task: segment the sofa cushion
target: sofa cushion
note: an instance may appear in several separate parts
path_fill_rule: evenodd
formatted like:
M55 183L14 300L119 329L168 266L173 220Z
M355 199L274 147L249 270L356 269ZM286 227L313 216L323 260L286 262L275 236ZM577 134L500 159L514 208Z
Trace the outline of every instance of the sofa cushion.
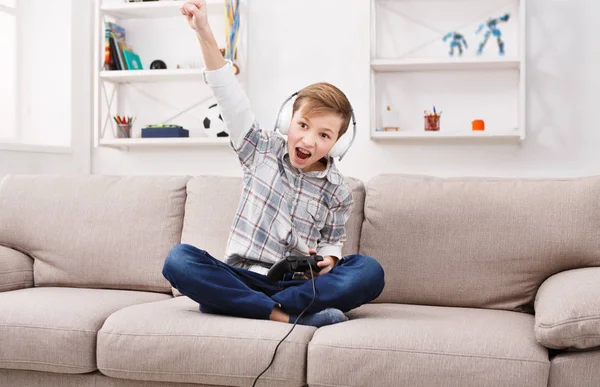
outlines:
M587 351L585 352L569 352L559 354L552 359L548 387L598 387L600 379L600 351Z
M25 254L3 246L0 246L0 292L26 288L33 286L33 260Z
M555 273L574 268L600 265L600 208L597 203L600 196L600 178L540 179L445 178L399 175L382 175L371 180L367 185L365 208L365 220L360 243L361 253L377 258L386 272L386 287L377 301L444 306L478 307L532 312L536 292L543 280Z
M600 346L600 267L569 270L554 275L543 282L537 294L535 304L535 334L538 342L549 348L560 349L586 349Z
M293 325L270 321L239 318L201 313L198 309L198 304L186 297L178 297L171 300L129 307L119 311L108 318L98 335L98 368L105 375L117 378L187 383L202 383L210 385L247 386L266 368L278 343L288 332ZM306 354L307 346L316 328L298 325L280 346L272 366L259 380L259 386L305 386Z
M59 373L86 373L96 369L96 335L107 317L112 313L124 307L135 304L171 298L170 295L146 292L66 288L32 288L0 293L0 368L45 371Z
M236 177L200 176L191 178L187 184L187 195L184 220L181 238L181 242L196 246L208 252L217 259L224 259L227 240L240 197L243 179Z
M171 247L179 243L183 220L187 177L137 176L128 177L104 176L7 176L0 186L0 243L24 251L35 259L34 278L36 286L66 286L121 289L169 292L171 287L162 275L162 266Z
M242 188L242 179L235 177L220 177L203 176L192 178L187 184L187 197L183 230L181 239L183 243L188 243L209 252L215 258L224 259L228 236L239 201ZM364 184L359 179L349 178L349 183L352 189L352 193L355 203L346 227L347 240L343 247L342 253L346 255L358 252L359 246L360 232L362 227L365 192ZM181 295L175 289L174 295Z
M533 316L523 313L494 310L392 304L368 304L348 313L350 321L318 329L309 345L308 354L307 383L312 386L412 386L477 387L491 385L495 387L511 386L546 387L550 365L547 350L537 343L533 335Z

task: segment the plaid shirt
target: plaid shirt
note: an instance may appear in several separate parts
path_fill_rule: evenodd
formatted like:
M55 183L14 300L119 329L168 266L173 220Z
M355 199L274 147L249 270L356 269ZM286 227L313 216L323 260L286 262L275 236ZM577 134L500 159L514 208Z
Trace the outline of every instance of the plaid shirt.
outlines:
M289 254L307 254L309 249L315 249L320 256L332 255L341 258L343 244L346 238L345 224L350 215L353 203L351 188L330 157L325 171L304 172L292 166L289 160L286 140L278 133L261 130L252 113L246 96L234 76L229 64L222 69L206 72L206 80L212 89L230 133L232 147L237 153L244 172L242 195L231 228L226 250L226 263L264 273L273 264Z

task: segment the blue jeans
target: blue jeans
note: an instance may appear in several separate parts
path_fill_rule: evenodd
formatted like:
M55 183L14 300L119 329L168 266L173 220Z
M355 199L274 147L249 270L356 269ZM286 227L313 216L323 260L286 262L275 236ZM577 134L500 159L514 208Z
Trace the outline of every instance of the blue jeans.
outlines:
M287 314L298 315L310 304L313 297L313 285L311 280L284 280L272 282L264 275L226 264L212 257L205 251L188 244L181 244L172 248L164 263L163 274L173 287L199 304L202 312L260 319L268 319L274 307L279 305ZM315 313L327 308L336 308L346 312L371 301L380 295L384 287L384 271L378 262L370 257L356 254L343 257L331 271L315 279L314 283L316 291L315 301L306 313Z

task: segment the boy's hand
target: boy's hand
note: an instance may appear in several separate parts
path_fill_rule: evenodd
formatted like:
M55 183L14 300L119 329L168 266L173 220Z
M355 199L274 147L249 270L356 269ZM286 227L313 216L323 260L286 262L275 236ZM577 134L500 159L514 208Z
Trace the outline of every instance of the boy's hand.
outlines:
M205 0L190 0L181 5L180 8L181 13L186 16L188 23L192 29L198 33L209 30L209 26Z
M324 274L328 273L336 264L338 259L332 256L324 256L323 261L317 262L317 266L320 268L320 272L314 272L314 278ZM307 279L311 279L311 271L309 270L305 272L305 276ZM314 252L315 253L317 252L314 250L309 250L309 254Z

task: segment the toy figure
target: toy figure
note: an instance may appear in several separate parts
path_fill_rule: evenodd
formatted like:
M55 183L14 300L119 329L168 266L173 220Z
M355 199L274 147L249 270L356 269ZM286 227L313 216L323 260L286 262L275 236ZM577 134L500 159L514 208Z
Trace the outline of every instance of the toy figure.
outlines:
M478 34L485 26L487 29L484 36L484 40L480 44L476 55L481 55L484 47L488 40L491 33L495 37L496 37L499 49L499 54L504 56L504 43L501 38L501 31L497 27L498 22L507 22L510 16L507 12L506 14L498 18L489 18L486 22L481 24L475 33Z
M452 56L454 55L454 48L458 46L459 55L461 56L463 52L462 44L466 48L464 49L468 48L467 43L463 35L457 32L449 32L445 37L444 35L443 41L445 42L447 39L452 38L451 42L450 43L450 50L449 55Z

